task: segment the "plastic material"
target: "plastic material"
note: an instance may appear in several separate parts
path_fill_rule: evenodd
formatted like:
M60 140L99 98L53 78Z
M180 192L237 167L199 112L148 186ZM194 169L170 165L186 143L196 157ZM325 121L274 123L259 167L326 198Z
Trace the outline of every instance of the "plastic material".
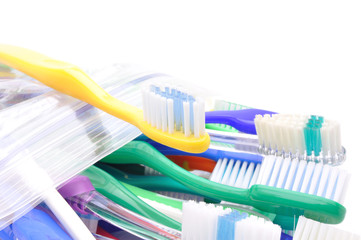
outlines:
M134 126L96 109L85 103L55 91L51 91L16 104L0 111L0 140L1 144L0 165L0 188L2 192L7 193L2 195L0 213L0 229L21 216L42 201L41 196L43 191L47 191L48 183L56 187L105 156L138 136L141 132ZM146 72L123 65L113 65L93 73L94 78L111 93L124 101L136 106L141 106L140 91L140 84L163 76L165 75ZM22 183L30 180L23 179L22 175L36 176L25 166L29 160L34 162L47 173L52 181L39 181L38 185L30 190L29 185ZM20 166L23 171L19 171Z
M257 134L254 121L256 115L272 114L276 113L270 111L258 109L241 109L243 110L219 111L214 111L206 112L206 123L214 123L225 124L229 125L233 127L241 132L249 134Z
M96 166L102 169L113 176L116 180L135 186L152 191L166 191L186 193L196 195L200 195L196 192L188 188L176 181L171 178L164 176L144 176L131 174L122 172L122 171L110 166L103 164L97 164Z
M44 212L38 209L34 209L13 223L11 226L14 236L19 240L46 240L50 239L59 240L72 240L69 236L51 217Z
M238 160L245 160L248 162L252 162L256 164L261 163L263 158L261 155L242 152L236 151L226 151L222 149L217 149L216 146L212 146L204 152L202 153L197 154L193 153L189 153L171 148L161 144L155 142L150 140L149 143L164 155L169 155L190 156L194 156L206 158L214 160L214 161L218 161L220 159L225 159L223 158Z
M157 129L143 119L143 114L142 110L134 106L121 101L112 96L103 89L84 72L77 67L71 64L52 59L48 57L30 50L18 47L6 45L0 45L0 62L4 63L40 81L46 85L56 90L88 103L116 117L134 125L146 135L156 141L172 147L186 151L199 153L204 151L208 148L210 139L207 133L202 136L196 137L194 135L186 136L182 133L177 131L172 134Z
M144 164L181 183L191 189L205 196L226 201L242 204L250 205L263 211L270 212L291 217L302 215L306 215L310 218L329 223L340 223L344 218L346 210L341 204L325 198L306 194L262 185L255 185L248 189L241 189L217 183L212 182L192 174L178 166L168 159L149 144L141 141L133 141L101 160L104 162L115 164L124 163L133 163Z
M88 177L97 191L114 202L132 211L150 219L172 228L179 230L181 229L180 223L177 222L154 209L140 199L131 192L121 183L104 171L94 166L91 166L86 170L81 173Z
M59 191L62 192L67 196L67 201L77 210L81 209L84 214L93 214L110 223L132 233L145 239L180 239L180 234L175 230L167 227L158 223L145 218L121 206L116 204L102 195L91 189L95 189L92 187L88 187L92 185L89 179L85 176L77 176L63 186ZM75 188L76 190L72 192L71 188ZM76 194L77 192L81 194Z

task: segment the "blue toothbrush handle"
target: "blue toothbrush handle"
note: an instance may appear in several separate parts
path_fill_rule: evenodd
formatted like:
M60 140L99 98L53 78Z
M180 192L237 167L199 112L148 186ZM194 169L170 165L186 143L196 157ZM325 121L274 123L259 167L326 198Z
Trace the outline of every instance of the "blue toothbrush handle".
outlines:
M257 164L262 162L263 158L261 155L242 152L224 151L224 150L208 148L205 152L197 154L185 152L175 149L169 147L158 143L149 139L147 142L149 143L164 155L188 156L195 156L207 158L212 160L217 161L220 159L226 158L231 159L245 161L250 163L252 162Z
M293 238L293 237L286 234L282 232L281 235L281 240L292 240Z
M254 121L256 115L275 114L275 112L265 110L257 109L245 109L241 110L232 110L218 111L214 111L206 112L206 120L205 118L206 123L214 123L230 125L239 131L244 133L257 135L256 131Z

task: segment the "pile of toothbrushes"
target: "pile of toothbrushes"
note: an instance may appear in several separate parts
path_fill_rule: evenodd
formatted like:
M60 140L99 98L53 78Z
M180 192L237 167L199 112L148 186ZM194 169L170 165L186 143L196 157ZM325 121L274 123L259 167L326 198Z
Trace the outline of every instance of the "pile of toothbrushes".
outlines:
M73 65L54 60L29 50L0 44L0 62L6 63L0 67L0 148L0 188L3 193L0 198L0 239L48 239L119 239L126 234L136 239L291 239L294 232L294 239L329 239L332 234L341 239L359 239L359 237L330 226L342 222L347 212L343 204L350 175L340 166L345 160L345 150L341 144L339 123L317 116L288 115L247 107L220 99L214 101L212 96L169 76L122 65L117 65L90 72L90 76ZM33 231L38 227L41 231Z

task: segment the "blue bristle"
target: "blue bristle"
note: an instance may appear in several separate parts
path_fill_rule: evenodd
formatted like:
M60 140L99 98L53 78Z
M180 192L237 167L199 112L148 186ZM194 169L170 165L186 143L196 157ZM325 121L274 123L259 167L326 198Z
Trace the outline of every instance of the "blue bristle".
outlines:
M241 214L237 211L233 210L232 212L223 216L219 216L218 218L217 231L217 240L232 240L234 239L235 229L235 223L249 216L246 212Z

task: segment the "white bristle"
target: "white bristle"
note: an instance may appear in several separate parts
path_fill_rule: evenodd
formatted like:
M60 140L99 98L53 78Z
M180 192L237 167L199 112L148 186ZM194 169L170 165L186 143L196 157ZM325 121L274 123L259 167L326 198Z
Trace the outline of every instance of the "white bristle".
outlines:
M163 132L166 132L167 130L168 123L167 122L167 99L163 97L161 99L161 105L160 103L161 111L161 127Z
M310 186L308 192L310 194L316 194L315 190L316 190L317 185L320 180L321 174L321 172L323 168L323 164L319 163L317 163L314 169L312 178Z
M150 86L146 89L143 89L142 93L143 101L143 115L144 121L148 122L152 126L164 132L167 132L171 134L175 131L180 131L187 137L192 135L197 138L201 136L205 135L205 102L200 98L195 98L190 95L181 88L175 88L166 90L164 87L158 87Z
M340 202L342 205L344 197L342 196L346 195L342 192L346 191L346 187L348 186L348 183L350 175L344 170L341 170L338 177L337 182L336 188L335 190L334 197L335 201Z
M287 176L284 189L286 189L291 190L291 189L293 182L294 179L296 175L295 173L297 169L298 165L298 163L297 159L293 159L290 166Z
M247 161L243 162L237 178L234 186L239 188L242 184L245 176L245 174L247 167L248 163L246 162Z
M227 185L234 186L239 170L241 163L241 161L236 161L232 169L232 171L229 178L227 183L226 183Z
M299 216L298 223L292 240L333 240L331 239L338 240L343 240L360 239L360 236L335 228L334 226L322 223L309 219L308 219L303 216Z
M227 183L229 179L229 177L233 168L233 165L234 161L232 158L228 163L223 177L221 183L223 184L227 184Z
M265 222L264 219L255 217L256 216L251 216L249 217L236 222L235 225L235 230L234 239L241 240L279 240L281 236L281 228L277 225L276 225L269 221Z
M262 121L262 115L256 115L255 119L254 120L256 130L258 137L259 145L264 145L263 136L265 135L262 133L262 129L260 121Z
M268 161L268 164L267 162L266 167L263 173L263 175L260 174L261 179L260 184L264 185L268 185L267 184L271 175L272 171L276 158L275 156L266 156L264 160L264 161Z
M249 165L246 173L242 183L240 187L241 188L248 188L249 186L250 181L254 171L255 163L250 163Z
M198 102L195 102L193 105L194 122L194 135L195 137L199 137L201 133L200 130L201 127L202 129L201 122L201 117L199 111L199 107L200 107Z
M332 194L334 191L335 187L335 183L337 179L339 173L339 169L337 168L332 168L330 174L328 181L327 187L326 190L325 198L331 199L332 198Z
M282 167L280 171L280 172L276 186L278 188L282 188L284 185L283 184L285 180L285 178L288 172L291 161L291 159L290 158L286 158L283 162Z
M310 180L312 175L314 171L315 163L313 162L308 162L307 165L303 180L301 187L300 192L305 193L307 192L307 188L308 188L310 184Z
M157 103L155 107L156 111L155 113L156 117L155 115L156 123L156 128L160 130L162 125L162 121L161 117L162 119L161 112L161 101L162 97L157 95L155 99Z
M198 110L199 116L199 122L198 122L200 134L201 136L205 135L206 131L205 130L205 103L203 99L199 98L197 98L196 101L198 102L199 106L199 112Z
M246 161L237 160L219 159L213 172L210 180L220 183L241 188L249 188L255 184L265 185L289 190L302 193L315 195L333 200L342 204L345 196L350 175L345 170L340 170L336 167L321 163L309 162L302 160L278 157L267 155L260 164L250 163Z
M321 179L319 181L319 185L316 195L319 196L323 196L325 189L325 188L329 174L330 169L331 167L327 165L325 167L324 165L321 175Z
M250 181L248 188L249 186L249 188L255 184L258 178L260 172L261 166L261 164L257 164L256 168L252 177L251 182Z
M222 163L221 159L218 159L218 160L215 167L212 172L211 176L209 180L211 181L215 181L216 177L217 176Z
M197 203L193 201L189 201L187 202L183 202L182 225L182 239L186 240L190 239L209 240L216 240L217 236L217 231L218 217L230 213L231 209L228 208L224 209L220 206L216 206L212 204L207 204L203 202Z
M168 125L167 123L168 127L168 133L172 134L174 131L174 110L173 106L174 104L173 99L167 99L167 115Z
M269 183L268 185L271 186L275 186L275 184L276 180L279 175L279 171L281 167L282 163L282 157L278 157L275 159L275 163L273 169L273 173L270 178Z
M301 160L298 165L297 171L296 172L296 176L292 187L292 191L298 191L300 187L302 178L304 174L306 165L307 165L307 162L303 160Z
M184 133L186 137L190 136L191 132L190 125L190 109L189 102L183 102L183 114L184 118L183 123L184 123L183 128Z

